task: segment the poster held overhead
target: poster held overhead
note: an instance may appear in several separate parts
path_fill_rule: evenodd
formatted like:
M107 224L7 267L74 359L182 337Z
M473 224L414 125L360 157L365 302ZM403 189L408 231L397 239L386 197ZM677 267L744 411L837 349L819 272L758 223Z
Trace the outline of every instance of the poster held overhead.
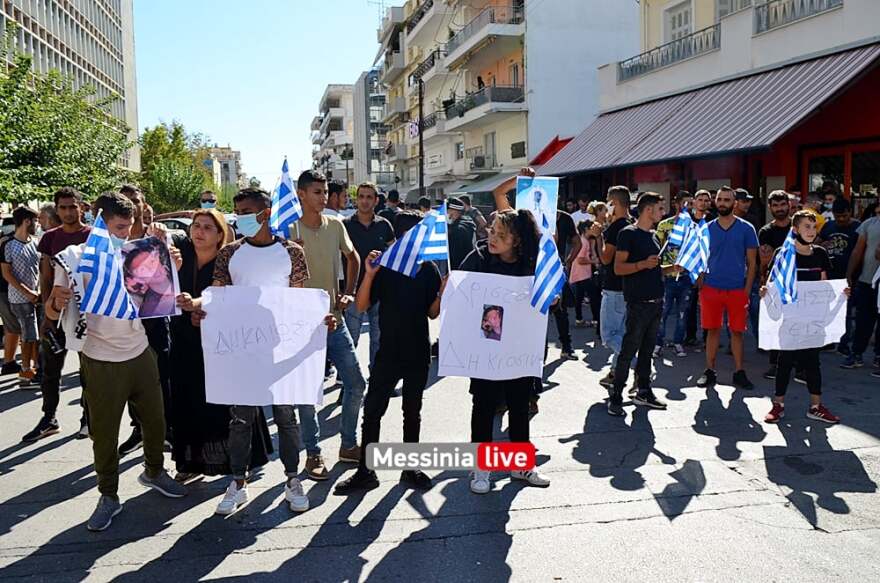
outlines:
M559 179L554 177L538 177L518 176L516 182L516 209L528 209L533 215L536 222L540 227L543 223L543 217L547 218L550 234L555 236L556 226L556 214L558 199Z

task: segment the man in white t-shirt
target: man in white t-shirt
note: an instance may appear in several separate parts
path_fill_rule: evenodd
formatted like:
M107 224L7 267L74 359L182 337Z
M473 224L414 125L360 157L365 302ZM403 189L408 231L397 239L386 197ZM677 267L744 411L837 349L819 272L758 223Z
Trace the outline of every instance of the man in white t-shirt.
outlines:
M118 496L118 468L119 458L117 450L120 423L126 403L131 403L137 410L142 429L145 471L138 477L139 483L174 499L186 495L185 488L169 476L164 469L165 418L156 356L149 347L141 320L123 320L86 313L87 334L81 352L81 370L88 382L83 388L88 410L90 435L93 441L94 465L101 498L87 524L88 530L101 531L109 527L113 519L122 509ZM95 212L100 211L115 247L119 248L130 235L134 211L132 203L123 195L116 193L104 193L94 203ZM56 266L53 291L46 306L46 317L56 321L73 296L65 269ZM84 244L77 246L80 257Z
M589 203L588 195L582 194L578 200L578 210L570 214L576 227L583 221L592 221L596 219L592 214L587 211Z

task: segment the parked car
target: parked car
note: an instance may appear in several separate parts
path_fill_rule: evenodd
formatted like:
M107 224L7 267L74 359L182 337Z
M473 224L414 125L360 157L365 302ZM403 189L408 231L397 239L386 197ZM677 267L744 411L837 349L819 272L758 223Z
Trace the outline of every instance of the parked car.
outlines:
M178 217L176 218L162 218L155 221L160 223L166 226L170 234L177 235L187 236L189 232L189 228L192 222L192 219L185 217Z

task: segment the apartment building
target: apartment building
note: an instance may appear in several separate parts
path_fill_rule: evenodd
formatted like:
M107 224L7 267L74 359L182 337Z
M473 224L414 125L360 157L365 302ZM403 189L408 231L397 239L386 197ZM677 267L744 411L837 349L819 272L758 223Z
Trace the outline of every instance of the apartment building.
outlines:
M479 201L491 199L491 191L559 137L573 137L591 122L597 111L597 99L588 97L598 93L596 66L613 58L620 58L637 48L638 6L634 3L609 3L596 0L554 0L551 5L542 0L410 0L402 7L389 9L377 34L384 62L380 79L387 87L386 121L390 126L386 151L409 201L419 198L419 140L424 144L424 193L435 200L454 192L469 192ZM526 63L535 63L535 85L529 85Z
M350 84L330 84L326 88L319 103L319 113L311 123L313 150L313 167L323 172L328 178L343 180L350 184L354 182L353 146L354 136L354 86Z
M4 31L9 21L17 23L18 29L13 41L13 49L33 56L33 69L40 74L55 69L72 78L75 87L94 86L98 97L120 96L111 106L111 114L128 125L132 142L137 142L138 130L133 18L133 0L0 0L0 31ZM134 170L140 170L139 148L135 145L123 160L126 166Z
M363 72L354 86L353 99L353 156L354 184L369 181L375 183L384 191L397 187L394 179L395 175L390 166L385 160L383 150L387 137L388 127L381 122L384 115L386 99L384 88L379 82L379 69Z
M880 38L875 24L880 21L880 2L871 0L642 0L640 7L640 54L599 68L601 116L543 167L542 172L566 177L568 191L598 194L614 182L671 195L680 189L715 188L723 184L745 188L761 196L779 187L800 193L827 192L853 197L857 213L876 200L880 179L880 121L874 102L880 83Z
M224 147L219 146L215 143L213 147L208 149L207 154L208 157L204 162L206 169L210 166L210 170L216 183L223 188L230 186L237 188L243 188L247 186L247 177L242 168L240 151L232 149L230 145Z

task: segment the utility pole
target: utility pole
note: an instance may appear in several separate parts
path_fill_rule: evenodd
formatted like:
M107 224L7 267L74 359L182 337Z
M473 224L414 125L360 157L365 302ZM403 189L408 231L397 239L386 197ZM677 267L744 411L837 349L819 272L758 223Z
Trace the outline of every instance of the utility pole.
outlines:
M418 123L419 137L419 191L420 197L426 197L424 180L425 164L424 147L423 130L424 110L423 106L424 96L424 84L420 76L418 83L418 112L419 118Z

